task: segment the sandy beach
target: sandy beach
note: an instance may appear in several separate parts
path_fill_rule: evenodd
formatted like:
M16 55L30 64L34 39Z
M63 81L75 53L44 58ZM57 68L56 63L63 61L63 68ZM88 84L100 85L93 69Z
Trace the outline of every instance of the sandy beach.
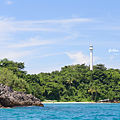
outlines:
M61 104L66 103L64 104L71 103L86 103L84 104L91 103L97 103L95 102L42 102L42 104L47 103L54 103Z

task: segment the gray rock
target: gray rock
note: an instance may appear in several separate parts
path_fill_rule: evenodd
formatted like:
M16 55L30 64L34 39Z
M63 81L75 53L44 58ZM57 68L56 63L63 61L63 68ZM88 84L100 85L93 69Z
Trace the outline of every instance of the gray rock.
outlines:
M25 106L40 106L44 107L45 106L41 103L40 99L39 99L35 97L31 94L26 94L26 92L13 91L13 89L6 85L0 84L0 107L10 107Z

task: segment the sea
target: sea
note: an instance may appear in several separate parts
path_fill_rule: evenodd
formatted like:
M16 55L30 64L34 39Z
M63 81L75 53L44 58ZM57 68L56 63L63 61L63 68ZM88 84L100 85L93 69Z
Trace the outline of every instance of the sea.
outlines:
M120 120L120 104L118 103L46 103L45 102L44 107L31 106L32 107L23 107L7 108L0 108L0 120L67 120L65 119L72 120Z

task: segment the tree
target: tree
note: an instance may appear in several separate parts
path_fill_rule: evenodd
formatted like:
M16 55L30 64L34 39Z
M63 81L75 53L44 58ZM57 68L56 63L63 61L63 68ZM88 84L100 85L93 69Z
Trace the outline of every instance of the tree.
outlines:
M0 67L8 68L9 70L13 71L13 73L17 75L19 77L23 78L24 74L25 76L27 72L22 70L25 68L24 63L21 62L17 63L19 62L14 62L9 60L6 58L2 60L0 62Z
M5 84L13 88L13 90L18 91L23 91L21 92L26 91L27 93L31 93L31 91L29 85L26 81L21 78L18 78L15 74L14 75L12 71L7 69L8 68L0 68L0 83Z

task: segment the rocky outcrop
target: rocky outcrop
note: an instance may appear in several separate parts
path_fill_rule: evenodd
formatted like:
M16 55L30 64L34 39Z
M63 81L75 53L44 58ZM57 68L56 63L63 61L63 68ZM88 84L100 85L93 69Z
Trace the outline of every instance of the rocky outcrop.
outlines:
M13 91L13 89L6 85L0 84L0 107L10 107L25 106L40 106L44 107L45 106L41 103L40 99L39 99L35 97L31 94L26 94L25 92Z
M112 99L114 100L107 99L103 99L105 100L100 100L96 102L99 103L120 103L120 101L119 101L115 99L116 100Z

